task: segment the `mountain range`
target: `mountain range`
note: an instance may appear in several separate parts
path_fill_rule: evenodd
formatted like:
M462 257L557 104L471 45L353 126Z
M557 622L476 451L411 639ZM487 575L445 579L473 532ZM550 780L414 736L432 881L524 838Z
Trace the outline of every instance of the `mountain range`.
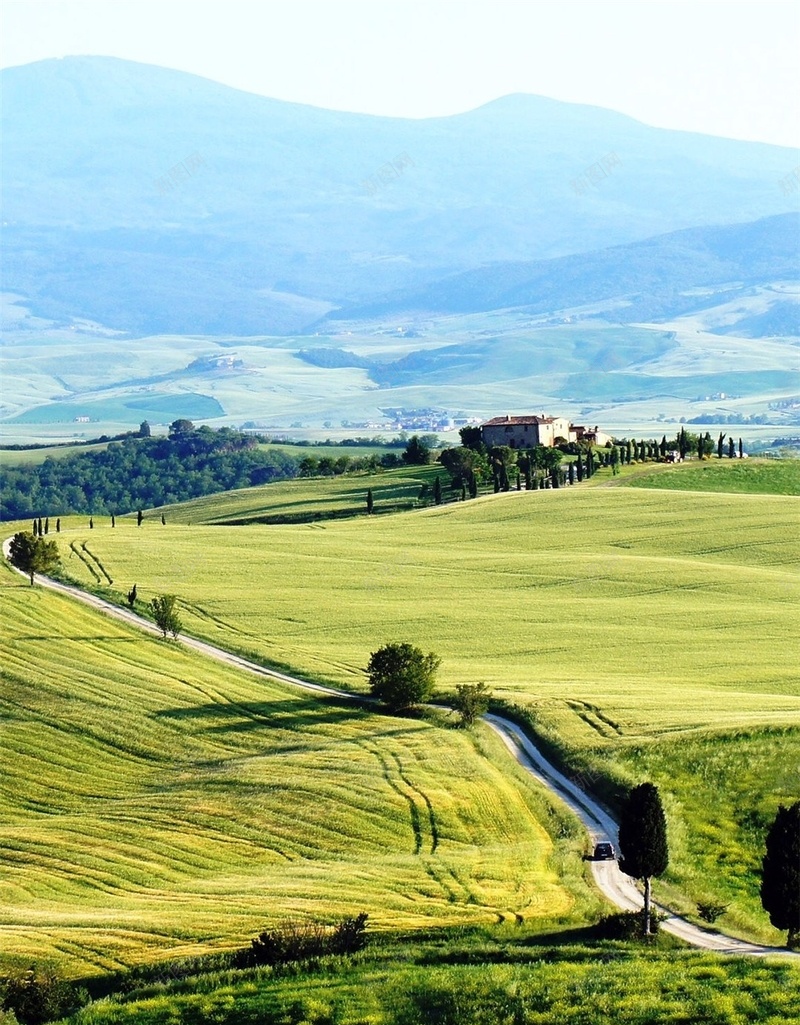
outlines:
M69 57L2 71L4 390L0 418L30 423L78 418L120 423L179 416L269 423L293 416L377 418L383 408L440 404L482 414L505 404L660 401L669 411L703 393L732 392L764 402L800 386L800 225L797 150L653 128L609 110L514 94L464 114L418 121L334 112L248 94L181 72L104 57Z
M34 314L61 322L80 317L132 333L281 334L302 331L332 308L353 307L395 290L424 288L438 279L496 264L536 261L599 250L685 228L746 222L798 209L797 195L786 195L779 185L799 162L794 150L653 128L615 112L528 95L510 95L466 114L414 121L335 112L254 96L185 73L104 57L70 57L2 71L3 205L6 290L23 295Z

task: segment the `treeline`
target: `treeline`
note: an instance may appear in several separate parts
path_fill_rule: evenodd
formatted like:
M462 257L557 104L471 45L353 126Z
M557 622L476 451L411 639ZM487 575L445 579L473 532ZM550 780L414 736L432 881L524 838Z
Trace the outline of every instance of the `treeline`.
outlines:
M191 421L174 421L167 437L133 437L109 444L105 451L81 453L57 459L49 458L39 465L4 467L0 489L0 517L4 520L26 519L35 516L59 516L71 513L117 514L179 502L227 490L263 484L298 476L300 461L282 452L259 447L259 440L228 428L216 430L206 427L195 429Z

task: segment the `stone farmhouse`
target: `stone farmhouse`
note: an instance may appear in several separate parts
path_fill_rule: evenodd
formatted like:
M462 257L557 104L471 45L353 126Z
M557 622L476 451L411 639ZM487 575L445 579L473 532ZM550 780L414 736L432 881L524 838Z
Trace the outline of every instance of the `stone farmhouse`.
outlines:
M561 441L571 442L586 441L601 447L611 441L611 436L600 431L598 427L591 429L583 426L573 425L566 417L550 417L543 414L514 416L507 415L490 419L481 425L481 434L484 444L489 448L498 445L503 445L517 449L526 449L539 445L552 447Z

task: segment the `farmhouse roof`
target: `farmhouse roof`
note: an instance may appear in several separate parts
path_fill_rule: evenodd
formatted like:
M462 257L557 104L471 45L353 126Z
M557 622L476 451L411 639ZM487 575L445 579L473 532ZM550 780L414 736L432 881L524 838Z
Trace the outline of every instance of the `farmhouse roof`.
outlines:
M486 427L512 425L546 424L555 422L553 417L539 416L534 415L516 416L505 415L505 416L496 417L485 422L481 426Z

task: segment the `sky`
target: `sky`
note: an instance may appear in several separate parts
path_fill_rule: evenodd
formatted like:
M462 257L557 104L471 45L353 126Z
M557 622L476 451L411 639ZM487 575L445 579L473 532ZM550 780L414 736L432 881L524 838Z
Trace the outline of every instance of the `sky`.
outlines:
M5 0L0 7L0 67L71 55L113 56L191 72L257 94L328 108L415 119L463 112L510 93L525 92L617 110L651 125L790 146L800 146L800 0L633 0L539 0L221 0Z

